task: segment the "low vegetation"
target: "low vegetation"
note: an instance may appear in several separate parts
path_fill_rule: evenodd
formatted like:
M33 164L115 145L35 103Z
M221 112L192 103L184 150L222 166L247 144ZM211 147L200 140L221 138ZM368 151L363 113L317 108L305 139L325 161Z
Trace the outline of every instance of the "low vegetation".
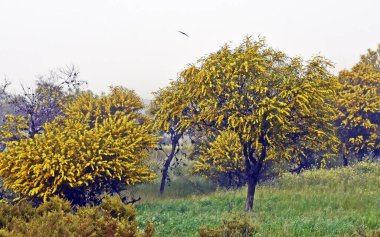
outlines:
M82 237L92 236L97 237L114 237L118 236L145 237L153 236L154 230L153 226L148 224L145 231L140 231L136 221L136 211L132 206L123 204L119 198L106 198L101 205L94 207L77 207L74 212L70 202L55 197L36 208L26 201L21 202L16 205L5 204L5 203L0 204L0 237L47 237L45 236L57 237L75 236Z
M380 163L361 163L351 167L328 170L314 170L306 171L299 175L286 174L278 180L259 185L257 194L256 205L252 214L248 215L252 223L258 226L256 236L364 236L363 233L370 233L380 228ZM158 194L155 199L150 195L149 201L136 205L139 212L138 220L141 227L150 219L154 224L157 236L197 236L197 230L202 226L214 228L222 224L222 220L231 220L234 215L240 216L244 215L243 205L245 198L246 188L235 191L220 190L212 194L191 196L186 197L180 196L176 198L172 196L162 200ZM192 187L183 185L180 189L187 190Z

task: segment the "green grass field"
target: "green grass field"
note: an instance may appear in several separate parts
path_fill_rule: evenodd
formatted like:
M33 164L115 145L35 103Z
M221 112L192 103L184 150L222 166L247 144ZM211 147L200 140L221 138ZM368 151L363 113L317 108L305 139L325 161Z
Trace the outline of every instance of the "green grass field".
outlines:
M307 171L300 175L286 175L274 182L260 185L256 193L253 213L248 215L259 228L259 232L254 236L351 236L380 228L380 164L363 163L352 167L333 170L323 170ZM169 189L166 196L161 197L154 192L153 186L145 186L138 189L145 201L137 205L139 213L138 217L139 223L154 222L156 229L156 236L198 236L197 229L201 226L217 226L225 219L230 219L234 216L240 216L245 215L243 209L245 198L246 189L232 191L218 190L211 192L214 188L209 184L204 186L202 192L195 190L193 186L177 179Z

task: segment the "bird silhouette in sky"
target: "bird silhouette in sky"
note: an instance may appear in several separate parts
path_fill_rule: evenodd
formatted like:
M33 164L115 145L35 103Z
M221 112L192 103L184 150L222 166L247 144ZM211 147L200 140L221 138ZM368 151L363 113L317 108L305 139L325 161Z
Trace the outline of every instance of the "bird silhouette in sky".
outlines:
M186 32L179 31L178 32L186 36L187 37L188 37L190 36L185 33Z

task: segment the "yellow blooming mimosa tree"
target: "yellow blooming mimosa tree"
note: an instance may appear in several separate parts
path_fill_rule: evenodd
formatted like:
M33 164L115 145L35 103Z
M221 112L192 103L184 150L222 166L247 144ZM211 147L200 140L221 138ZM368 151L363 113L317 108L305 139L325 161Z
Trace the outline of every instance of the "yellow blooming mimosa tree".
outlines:
M149 155L148 149L156 146L157 138L152 129L152 122L144 115L140 111L143 107L141 100L133 91L118 87L113 87L109 94L95 95L90 92L83 93L75 100L63 106L63 116L58 117L52 122L44 125L44 133L33 137L12 142L8 142L5 151L0 153L0 174L3 178L5 185L16 192L28 197L41 198L45 200L51 196L56 195L66 197L75 204L82 205L89 203L99 203L100 199L99 195L105 192L119 192L122 186L148 181L154 179L155 175L148 167L147 159Z
M353 67L349 70L344 70L339 73L339 81L341 84L341 88L339 91L339 98L338 103L340 111L340 115L338 119L339 133L342 144L342 152L344 165L348 164L348 156L353 155L360 160L366 155L372 152L376 155L380 155L380 45L376 51L368 50L368 53L362 56L360 61Z
M196 171L211 169L227 170L238 169L243 165L248 187L247 197L245 207L246 211L251 211L253 206L255 190L265 162L269 160L276 161L289 160L302 153L306 149L312 149L322 151L326 154L331 151L336 151L337 141L333 124L334 110L332 102L335 98L336 80L328 71L330 63L321 57L315 57L304 63L299 57L291 58L282 53L267 46L263 40L253 41L248 37L243 43L236 48L225 46L182 71L176 83L176 91L166 107L167 117L178 119L177 131L189 129L195 126L200 127L211 136L216 136L212 143L201 152L200 158L196 165ZM188 109L187 113L183 113L184 108Z

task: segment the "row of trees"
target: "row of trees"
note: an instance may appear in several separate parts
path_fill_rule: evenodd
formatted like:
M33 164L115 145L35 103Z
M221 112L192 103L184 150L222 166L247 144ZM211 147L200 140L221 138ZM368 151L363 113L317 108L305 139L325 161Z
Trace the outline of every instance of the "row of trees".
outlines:
M246 211L252 211L256 186L265 170L272 169L279 164L297 172L309 167L312 160L317 160L318 166L324 166L329 157L341 157L344 165L355 158L361 161L366 156L380 155L380 48L376 51L369 50L351 70L343 70L337 77L329 72L333 64L319 55L305 62L301 57L290 57L280 51L268 47L264 40L253 41L248 36L243 43L234 49L228 45L190 65L180 73L178 79L156 92L147 114L143 110L144 106L141 99L132 91L121 87L112 87L108 94L97 95L79 90L84 82L77 80L78 73L73 66L50 75L55 80L39 79L36 90L16 96L3 96L14 109L0 129L0 141L5 149L0 155L0 175L7 186L23 197L45 200L54 195L66 197L76 205L99 204L103 193L119 193L129 185L155 179L156 175L150 167L149 154L151 149L162 150L160 137L165 136L169 141L169 151L162 167L160 193L164 192L170 168L180 151L180 142L187 140L193 143L194 151L191 157L195 160L194 171L214 178L228 174L229 178L248 185ZM1 93L5 95L6 84Z

